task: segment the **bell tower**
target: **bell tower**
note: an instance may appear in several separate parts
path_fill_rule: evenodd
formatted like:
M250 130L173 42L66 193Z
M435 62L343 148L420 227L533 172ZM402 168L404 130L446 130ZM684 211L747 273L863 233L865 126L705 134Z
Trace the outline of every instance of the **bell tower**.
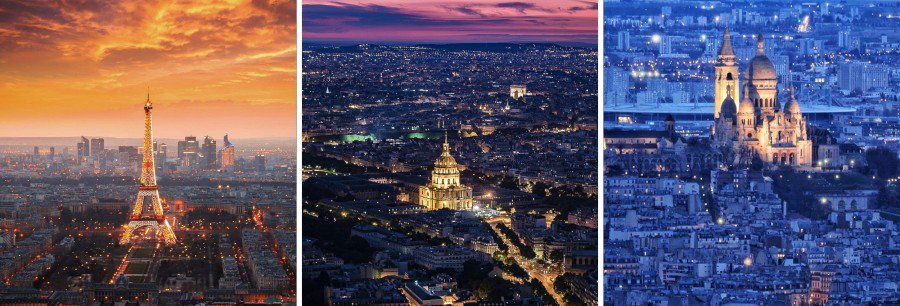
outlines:
M718 119L724 102L729 95L735 103L741 100L738 90L739 86L739 68L737 64L731 41L730 32L726 26L722 45L717 56L717 62L715 65L715 73L714 118ZM737 109L737 105L735 105L733 109Z

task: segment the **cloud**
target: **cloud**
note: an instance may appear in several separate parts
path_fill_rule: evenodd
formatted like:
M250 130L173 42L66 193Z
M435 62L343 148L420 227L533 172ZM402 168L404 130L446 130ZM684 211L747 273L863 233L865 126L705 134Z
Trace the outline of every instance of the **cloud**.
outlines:
M597 11L599 8L599 3L597 2L591 2L579 1L584 4L586 5L577 6L573 6L569 8L569 12L572 13L583 11Z
M502 2L504 3L499 3L495 5L496 7L503 8L510 8L515 9L521 13L524 13L526 9L535 9L536 5L531 3L521 2Z
M539 2L526 2L456 1L447 3L438 1L411 2L398 0L339 2L324 0L309 0L303 4L303 38L312 41L383 42L471 42L470 32L482 32L487 34L502 33L514 35L535 34L549 41L560 42L577 36L560 35L556 38L545 33L579 33L580 37L595 36L584 42L596 41L596 14L575 12L570 12L555 5L578 6L586 4L580 1L564 0L549 6ZM558 22L563 17L567 18L562 23Z
M320 33L337 32L351 28L406 26L413 25L422 27L445 26L459 26L473 24L474 21L443 19L434 19L398 8L372 4L366 5L359 5L340 3L333 4L309 4L303 6L303 32Z
M281 101L281 110L271 115L289 117L296 102L295 74L274 73L280 71L296 71L296 2L280 0L219 1L215 0L180 1L152 0L103 1L81 0L0 0L0 84L5 84L0 94L1 100L26 102L0 114L0 121L19 120L45 120L64 115L91 118L82 129L90 129L92 123L107 120L95 114L124 109L151 83L161 100L172 99L246 101ZM232 121L236 125L245 125L239 118L254 108L234 112ZM270 132L293 135L294 126L287 126ZM223 89L212 84L225 84L238 80L242 86ZM205 122L206 118L199 118L194 122L180 123L182 129ZM266 132L250 126L245 126L249 134ZM52 123L41 129L51 132ZM225 112L218 115L228 117L229 113Z
M478 10L473 8L471 7L473 6L459 6L457 7L448 7L448 10L458 12L466 15L475 16L482 16L480 17L486 16Z

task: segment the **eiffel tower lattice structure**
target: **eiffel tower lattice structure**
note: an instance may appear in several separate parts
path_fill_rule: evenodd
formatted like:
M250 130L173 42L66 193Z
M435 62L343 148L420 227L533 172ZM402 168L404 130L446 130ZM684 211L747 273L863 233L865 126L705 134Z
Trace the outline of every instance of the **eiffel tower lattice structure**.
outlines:
M144 105L145 117L145 128L143 144L142 167L137 197L131 211L128 224L124 226L124 232L120 240L120 244L128 244L138 238L150 238L141 236L144 229L151 229L155 230L157 241L162 240L166 245L176 243L176 238L173 230L165 217L156 181L154 156L151 115L152 105L148 92L147 100Z

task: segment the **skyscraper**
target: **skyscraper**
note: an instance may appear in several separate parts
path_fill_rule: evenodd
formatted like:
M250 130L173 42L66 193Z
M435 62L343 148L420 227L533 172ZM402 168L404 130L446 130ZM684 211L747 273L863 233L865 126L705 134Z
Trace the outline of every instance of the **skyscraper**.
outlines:
M234 149L235 151L234 145L230 142L228 138L228 134L226 133L223 140L223 147L221 151L220 163L222 167L234 166Z
M105 142L103 138L93 138L91 139L90 150L90 156L99 156L100 152L104 151L104 144Z
M627 31L622 31L617 33L617 49L620 50L626 50L630 49L630 33Z
M216 141L212 138L207 135L204 139L201 150L203 158L202 157L204 169L215 169L218 167L217 154L217 148Z
M158 171L165 171L165 165L167 158L167 145L164 143L160 143L154 142L155 160Z
M198 157L199 155L200 147L196 137L192 136L187 136L183 141L179 141L177 145L177 152L181 165L186 166L191 166L195 165L199 163Z
M80 141L77 145L77 158L79 163L84 162L85 162L90 155L90 141L86 138L82 136L81 139L81 143Z

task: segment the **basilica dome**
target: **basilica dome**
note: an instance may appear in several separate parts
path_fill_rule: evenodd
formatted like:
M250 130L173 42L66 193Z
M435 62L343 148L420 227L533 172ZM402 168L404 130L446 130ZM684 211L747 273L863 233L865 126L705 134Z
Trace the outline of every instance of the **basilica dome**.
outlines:
M792 86L790 89L790 96L787 103L786 103L784 107L784 111L789 114L801 114L801 110L799 104L794 95L794 91Z
M757 53L755 57L753 57L747 71L747 79L752 80L771 80L776 79L776 71L774 65L764 53L764 45L762 36L759 34L757 44Z
M748 95L745 89L745 93L739 107L739 112L742 113L747 113L751 114L754 113L754 107L752 102L749 98Z

